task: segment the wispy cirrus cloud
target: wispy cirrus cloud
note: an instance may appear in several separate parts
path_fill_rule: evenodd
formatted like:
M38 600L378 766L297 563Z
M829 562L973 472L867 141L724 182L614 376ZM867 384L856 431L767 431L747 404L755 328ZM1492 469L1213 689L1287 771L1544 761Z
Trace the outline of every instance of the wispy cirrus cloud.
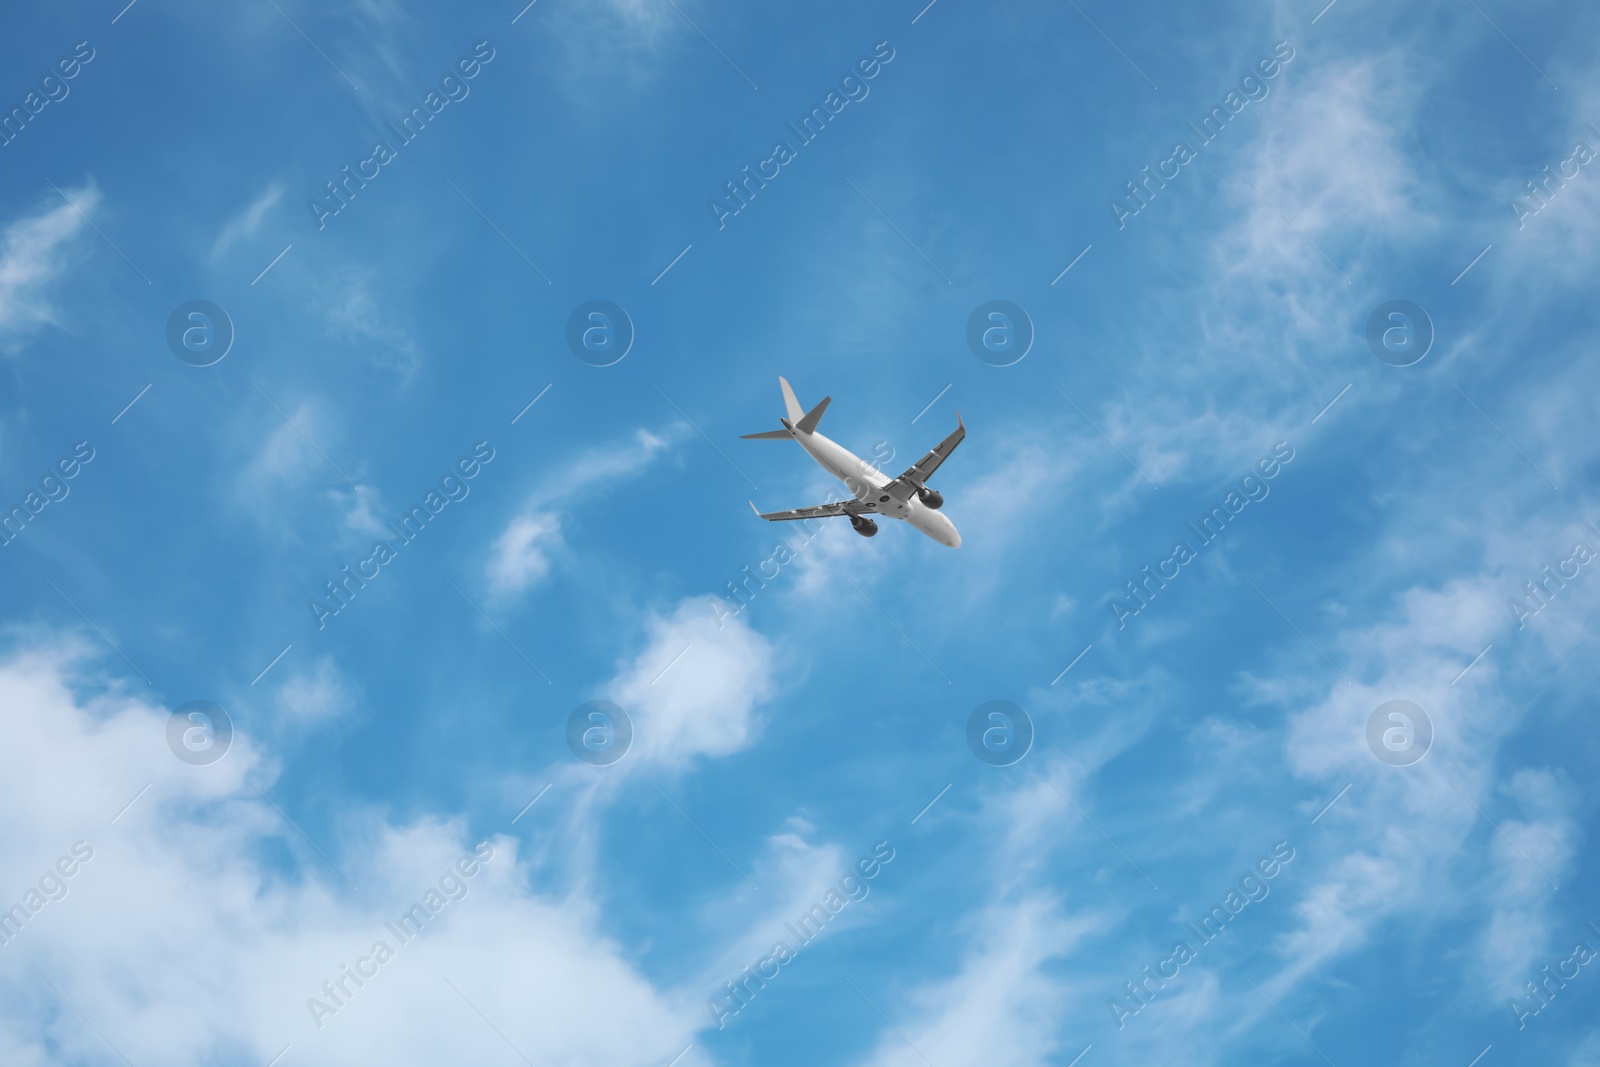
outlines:
M80 188L64 190L71 205L52 192L33 213L14 218L0 232L0 343L8 344L42 325L58 322L55 310L47 289L66 269L69 249L74 239L88 228L83 215L92 213L101 201L101 195L92 181Z
M552 466L551 472L527 494L521 508L495 538L484 576L495 596L505 601L516 598L543 581L566 546L561 534L561 514L564 509L615 488L618 484L643 473L690 432L687 426L677 424L659 433L642 427L626 440L585 449L570 461Z
M258 231L267 214L281 202L284 192L283 186L273 182L238 215L229 220L211 247L210 257L213 262L220 260L238 242L253 237Z
M360 351L371 366L394 375L402 386L410 383L421 368L423 356L419 343L391 302L383 305L374 291L376 280L371 272L363 268L349 268L337 273L322 289L321 303L330 334Z

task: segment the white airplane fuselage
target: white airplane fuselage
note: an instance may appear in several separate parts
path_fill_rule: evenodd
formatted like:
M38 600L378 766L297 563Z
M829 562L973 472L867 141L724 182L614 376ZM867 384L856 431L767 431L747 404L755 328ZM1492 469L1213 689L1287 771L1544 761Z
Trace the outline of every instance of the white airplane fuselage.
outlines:
M953 522L940 511L926 506L914 495L902 502L880 491L891 480L874 467L834 441L817 432L796 432L790 429L794 439L826 470L844 483L858 500L874 505L868 517L879 515L908 522L934 540L948 547L959 547L963 541Z

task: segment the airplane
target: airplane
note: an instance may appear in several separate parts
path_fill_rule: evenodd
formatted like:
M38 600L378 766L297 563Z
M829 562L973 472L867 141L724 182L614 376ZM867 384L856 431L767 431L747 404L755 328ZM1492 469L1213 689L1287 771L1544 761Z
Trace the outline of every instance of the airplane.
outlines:
M852 499L763 514L751 501L751 506L761 520L780 521L846 516L857 533L870 538L879 530L871 514L907 521L934 540L954 549L963 542L953 522L939 510L944 502L942 495L925 484L967 434L958 410L956 430L894 480L815 430L832 397L826 397L810 411L804 413L787 379L779 378L787 415L779 420L783 429L740 436L747 440L795 440L828 472L843 481L853 494Z

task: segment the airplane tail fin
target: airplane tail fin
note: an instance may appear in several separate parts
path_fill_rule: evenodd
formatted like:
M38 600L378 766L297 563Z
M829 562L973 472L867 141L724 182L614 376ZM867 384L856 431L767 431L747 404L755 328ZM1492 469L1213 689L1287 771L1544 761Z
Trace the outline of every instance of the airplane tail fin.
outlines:
M826 397L809 412L804 413L790 385L785 378L779 377L780 384L784 398L787 417L780 420L786 428L778 430L740 436L743 440L784 440L792 438L795 433L809 434L814 431L822 416L831 401L831 397Z
M791 423L799 423L804 416L803 409L798 401L792 388L786 379L780 376L779 380L785 404L786 412L788 419Z
M832 397L824 397L824 399L809 412L804 415L795 426L797 430L808 434L814 431L828 405Z

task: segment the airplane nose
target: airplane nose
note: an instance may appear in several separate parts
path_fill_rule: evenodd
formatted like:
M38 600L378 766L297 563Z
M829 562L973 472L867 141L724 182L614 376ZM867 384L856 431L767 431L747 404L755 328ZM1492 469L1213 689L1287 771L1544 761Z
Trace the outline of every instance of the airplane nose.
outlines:
M946 532L947 536L945 542L949 547L956 548L960 547L962 543L961 536L953 524L946 518Z

